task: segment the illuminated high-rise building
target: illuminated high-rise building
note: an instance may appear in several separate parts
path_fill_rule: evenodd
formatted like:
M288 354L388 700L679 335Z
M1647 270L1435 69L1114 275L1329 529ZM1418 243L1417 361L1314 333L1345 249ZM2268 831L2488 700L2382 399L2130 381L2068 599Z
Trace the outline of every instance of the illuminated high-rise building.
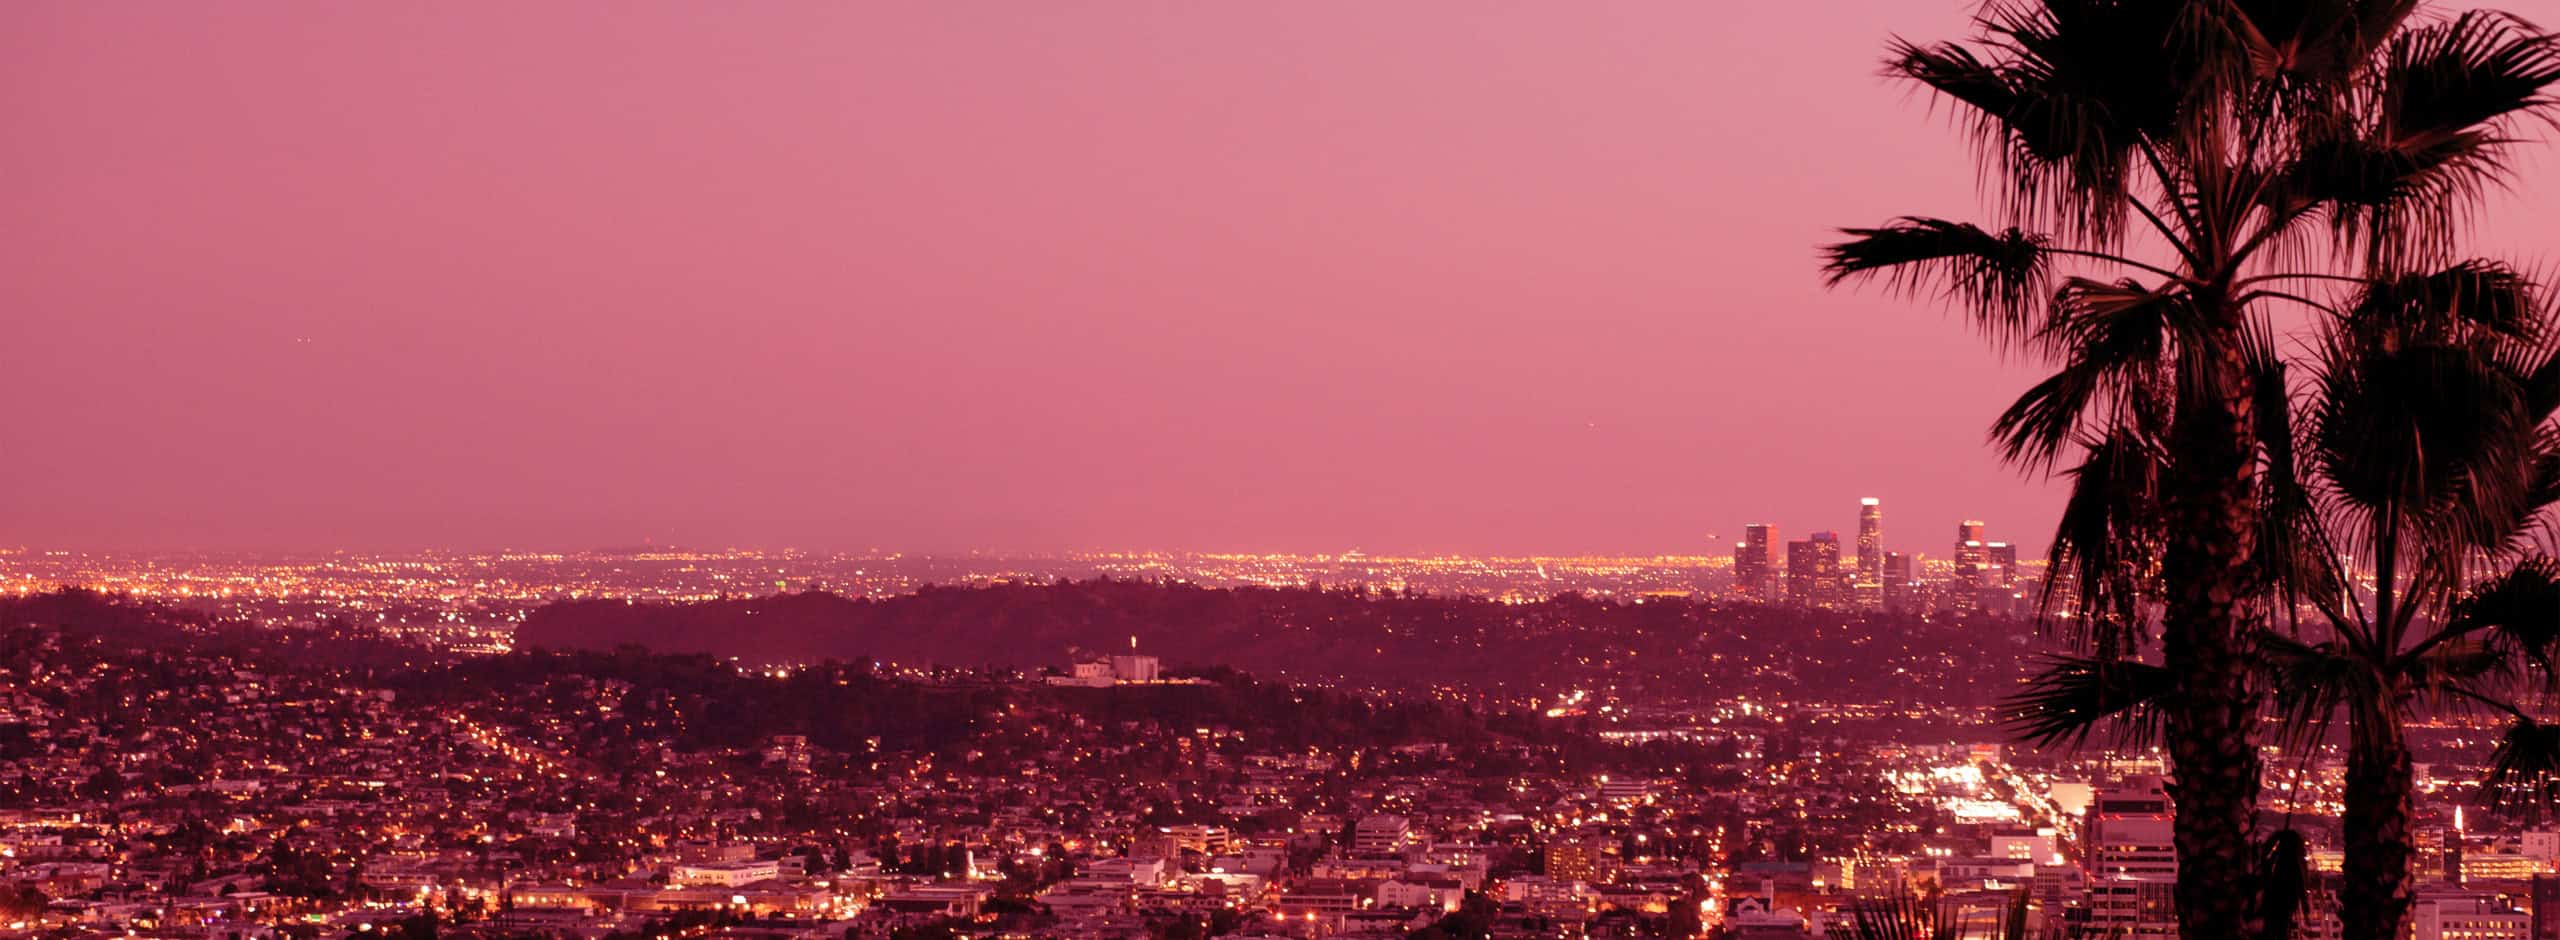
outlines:
M1736 544L1734 557L1735 593L1743 597L1765 602L1776 600L1778 572L1773 563L1778 541L1776 526L1768 524L1751 524L1746 526L1744 540Z
M2016 546L2006 542L1993 541L1984 543L1985 584L1989 586L2004 588L2013 587L2016 583L2018 556Z
M1848 599L1847 583L1840 566L1840 545L1836 532L1817 532L1802 540L1787 543L1788 563L1786 574L1786 591L1789 602L1801 605L1833 607L1844 606Z
M1977 568L1971 578L1958 577L1968 586L1959 587L1959 593L1970 598L1969 609L2005 615L2017 615L2022 599L2015 588L2017 556L2016 548L2008 543L1971 541L1967 546L1977 546Z
M1883 573L1884 554L1881 542L1881 499L1870 497L1861 500L1856 547L1856 573L1854 591L1858 606L1870 608L1883 607L1884 578Z
M1916 566L1914 557L1898 552L1886 552L1882 564L1882 602L1886 609L1898 612L1911 610L1917 607L1920 598L1913 572Z
M1952 557L1954 568L1954 577L1958 584L1969 588L1980 584L1985 563L1984 539L1985 523L1978 520L1968 520L1960 523Z

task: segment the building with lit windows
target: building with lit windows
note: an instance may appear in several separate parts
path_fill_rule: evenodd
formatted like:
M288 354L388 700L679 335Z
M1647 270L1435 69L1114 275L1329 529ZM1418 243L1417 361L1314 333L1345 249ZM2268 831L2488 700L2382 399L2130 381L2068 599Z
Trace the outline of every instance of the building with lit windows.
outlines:
M1911 611L1919 607L1924 593L1913 574L1918 562L1915 557L1898 552L1886 552L1882 564L1882 601L1885 608L1897 612Z
M2485 892L2464 891L2441 895L2422 893L2410 912L2411 940L2532 940L2533 916L2517 909L2496 895Z
M1581 841L1564 841L1549 844L1545 849L1544 872L1548 878L1561 882L1597 883L1606 879L1606 857L1597 844Z
M779 862L775 860L740 860L676 865L669 868L668 883L679 886L706 886L735 887L778 878L780 874Z
M1846 584L1840 564L1840 545L1836 532L1817 532L1802 540L1787 543L1788 561L1786 576L1787 600L1796 605L1831 607L1844 606L1847 599Z
M2177 929L2174 891L2177 871L2171 803L2161 776L2142 775L2127 778L2120 786L2096 794L2087 813L2084 852L2088 867L2089 925L2099 935L2141 938L2173 938Z
M1985 538L1985 523L1978 520L1967 520L1960 523L1953 550L1953 580L1956 590L1949 592L1962 603L1969 602L1972 589L1983 583L1983 570L1986 565Z
M1406 816L1387 814L1367 816L1354 825L1352 833L1352 848L1355 853L1366 856L1390 855L1402 852L1412 840L1411 822Z
M1744 540L1736 544L1734 557L1735 593L1746 598L1766 602L1776 600L1777 572L1773 564L1779 536L1775 526L1768 524L1746 525Z
M1998 541L1991 541L1983 543L1984 563L1983 581L1986 586L2001 588L2014 587L2018 566L2018 552L2014 544Z
M1884 553L1881 540L1881 511L1880 498L1862 498L1856 540L1856 574L1853 591L1858 606L1871 609L1884 607Z

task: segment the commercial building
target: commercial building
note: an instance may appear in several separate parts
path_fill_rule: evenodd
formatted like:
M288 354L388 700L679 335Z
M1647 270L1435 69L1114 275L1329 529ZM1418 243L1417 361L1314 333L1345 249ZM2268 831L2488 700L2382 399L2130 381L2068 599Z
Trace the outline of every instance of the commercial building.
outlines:
M1788 602L1799 605L1831 607L1844 606L1847 599L1846 584L1840 564L1840 545L1836 532L1816 532L1806 539L1787 543L1788 561L1786 580Z
M1853 593L1859 607L1873 609L1883 607L1885 586L1884 573L1885 554L1881 543L1881 500L1870 496L1861 500L1856 546L1856 574Z
M1775 526L1768 524L1752 524L1745 527L1745 538L1735 546L1734 567L1735 581L1734 592L1741 597L1766 602L1776 600L1777 572L1773 563L1779 536Z

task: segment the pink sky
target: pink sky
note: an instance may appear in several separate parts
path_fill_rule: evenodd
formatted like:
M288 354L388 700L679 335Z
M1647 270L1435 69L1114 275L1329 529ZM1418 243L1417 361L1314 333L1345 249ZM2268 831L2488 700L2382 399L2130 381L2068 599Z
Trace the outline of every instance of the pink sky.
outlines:
M1955 133L1874 69L1888 35L1955 36L1970 5L1946 0L1607 3L466 3L0 4L0 295L8 326L0 370L11 442L0 459L0 543L50 547L586 547L639 542L905 549L1151 548L1515 552L1695 552L1731 543L1746 522L1852 530L1858 496L1884 497L1891 546L1939 554L1962 516L2039 548L2059 495L1998 466L1981 442L1989 418L2032 378L1931 308L1818 286L1814 249L1831 228L1910 212L1973 216L1972 165ZM2488 248L2543 263L2560 244L2550 152L2527 153L2518 194L2488 217Z

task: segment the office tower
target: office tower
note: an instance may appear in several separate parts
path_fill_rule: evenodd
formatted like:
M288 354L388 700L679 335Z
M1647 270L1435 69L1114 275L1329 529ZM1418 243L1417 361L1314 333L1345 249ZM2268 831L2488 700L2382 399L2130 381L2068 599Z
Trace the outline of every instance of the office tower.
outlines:
M2007 542L1992 541L1984 544L1986 572L1986 584L2006 589L2014 586L2017 572L2017 551L2015 546Z
M1862 498L1857 533L1855 590L1858 606L1872 608L1881 607L1884 587L1883 570L1884 553L1881 544L1881 513L1880 498Z
M1882 564L1882 602L1886 609L1898 612L1916 609L1918 599L1912 575L1915 559L1900 552L1886 552Z
M1751 524L1746 526L1745 539L1736 545L1734 560L1735 592L1742 597L1765 602L1774 600L1777 572L1773 565L1778 539L1776 526L1768 524Z
M1985 524L1978 520L1968 520L1960 523L1955 543L1953 558L1956 582L1966 586L1977 586L1981 583L1982 571L1986 563L1984 542Z
M1820 546L1817 558L1817 601L1832 607L1846 607L1852 602L1851 573L1843 564L1840 541L1836 532L1819 532L1811 537Z
M1817 567L1815 543L1809 539L1787 542L1787 560L1785 576L1785 594L1788 602L1799 605L1810 604L1814 590Z
M1840 566L1840 548L1837 532L1812 533L1807 539L1788 543L1788 565L1786 575L1786 591L1789 602L1801 605L1834 607L1843 606L1847 600L1846 580Z
M2171 806L2162 778L2152 775L2129 776L2121 785L2097 794L2087 814L2084 849L2090 887L2089 926L2098 935L2141 938L2174 936L2177 924L2173 897L2177 871Z
M1981 587L1984 583L1987 555L1984 539L1985 524L1978 520L1966 520L1959 525L1952 558L1952 574L1945 593L1945 600L1953 609L1969 611L1980 608Z
M2016 615L2020 602L2019 593L2015 590L2017 553L2014 546L2007 542L1992 541L1983 543L1979 586L1975 589L1977 597L1977 609L2008 615Z

